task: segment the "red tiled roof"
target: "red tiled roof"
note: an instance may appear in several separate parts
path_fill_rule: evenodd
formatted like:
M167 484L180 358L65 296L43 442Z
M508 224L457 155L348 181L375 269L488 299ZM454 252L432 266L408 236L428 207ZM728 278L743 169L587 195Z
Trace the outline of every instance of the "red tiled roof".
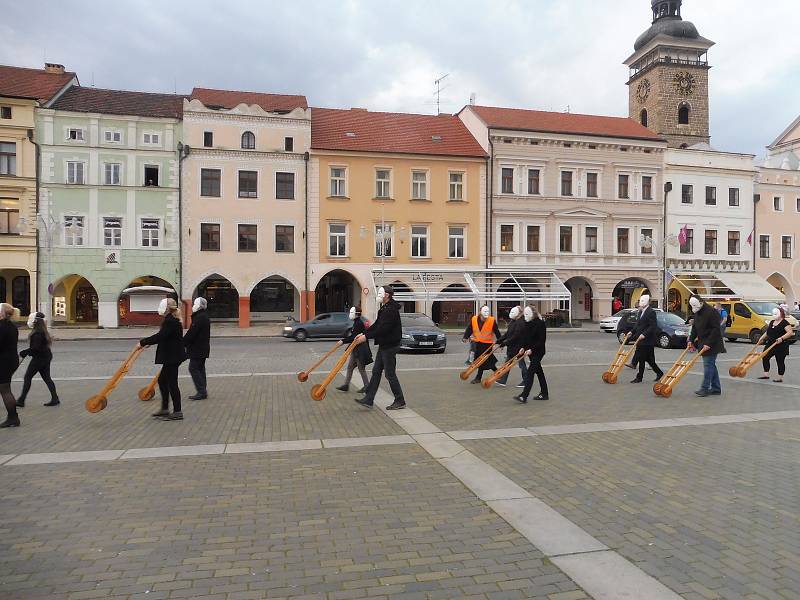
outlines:
M658 141L664 141L658 135L630 118L539 111L533 110L479 106L470 106L488 127L501 129L529 131L547 133L560 133L577 134L604 137L614 137Z
M206 107L213 106L219 106L227 109L231 109L242 103L249 105L257 105L268 112L289 112L299 107L306 109L308 105L306 97L302 95L288 95L241 91L209 89L196 87L192 90L191 99L199 99Z
M457 156L482 157L487 155L458 117L451 115L441 115L437 116L416 114L373 112L361 109L342 110L336 109L312 108L312 149Z
M71 72L57 73L50 73L42 69L35 69L0 65L0 95L34 99L42 103L49 100L75 77L75 73Z
M102 89L74 86L66 91L51 107L55 109L80 112L181 119L184 95L179 95Z

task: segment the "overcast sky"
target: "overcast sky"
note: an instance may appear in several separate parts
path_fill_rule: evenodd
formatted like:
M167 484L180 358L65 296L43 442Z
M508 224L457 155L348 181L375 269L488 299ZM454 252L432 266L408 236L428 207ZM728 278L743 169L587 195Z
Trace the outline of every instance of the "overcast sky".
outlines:
M194 86L305 94L312 106L343 107L359 106L375 110L435 113L434 80L443 74L442 112L456 112L476 93L478 104L627 116L627 68L621 62L632 53L634 39L651 24L650 0L306 0L302 1L184 0L40 0L40 2L5 2L0 27L0 63L38 67L45 61L58 62L77 72L83 86L184 93ZM712 144L719 149L763 154L763 150L800 112L800 43L797 36L799 0L685 0L682 15L717 45L710 50Z

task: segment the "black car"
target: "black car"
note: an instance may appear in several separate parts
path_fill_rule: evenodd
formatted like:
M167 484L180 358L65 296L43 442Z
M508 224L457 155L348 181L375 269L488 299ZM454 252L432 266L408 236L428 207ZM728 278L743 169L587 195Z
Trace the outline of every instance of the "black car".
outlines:
M666 313L659 309L654 309L656 312L657 323L659 328L658 339L658 346L664 349L673 348L686 348L690 327L681 317L671 313ZM618 322L617 336L620 343L622 343L627 333L633 330L638 319L638 311L634 311ZM634 339L629 339L629 343L633 343Z
M294 322L286 325L283 330L283 337L292 338L299 342L302 342L309 338L343 338L348 334L352 327L352 322L349 318L347 312L331 312L318 314L313 319L302 322Z
M440 353L445 352L447 341L445 332L440 329L427 315L420 313L401 313L402 336L401 343L401 349L406 350L430 350Z

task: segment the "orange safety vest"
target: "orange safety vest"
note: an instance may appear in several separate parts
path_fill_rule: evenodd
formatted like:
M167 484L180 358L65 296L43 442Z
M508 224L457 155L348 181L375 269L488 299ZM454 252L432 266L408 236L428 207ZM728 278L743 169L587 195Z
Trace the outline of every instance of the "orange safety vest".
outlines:
M478 315L472 317L473 340L478 343L490 344L494 343L494 335L493 331L494 327L494 317L490 316L483 322L483 327L479 329L478 324Z

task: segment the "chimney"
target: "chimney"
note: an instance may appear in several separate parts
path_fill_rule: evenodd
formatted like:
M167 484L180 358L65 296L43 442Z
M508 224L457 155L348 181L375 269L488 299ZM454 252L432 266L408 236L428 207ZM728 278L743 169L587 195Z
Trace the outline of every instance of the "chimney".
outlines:
M65 67L61 64L45 62L44 69L46 73L59 74L65 74Z

